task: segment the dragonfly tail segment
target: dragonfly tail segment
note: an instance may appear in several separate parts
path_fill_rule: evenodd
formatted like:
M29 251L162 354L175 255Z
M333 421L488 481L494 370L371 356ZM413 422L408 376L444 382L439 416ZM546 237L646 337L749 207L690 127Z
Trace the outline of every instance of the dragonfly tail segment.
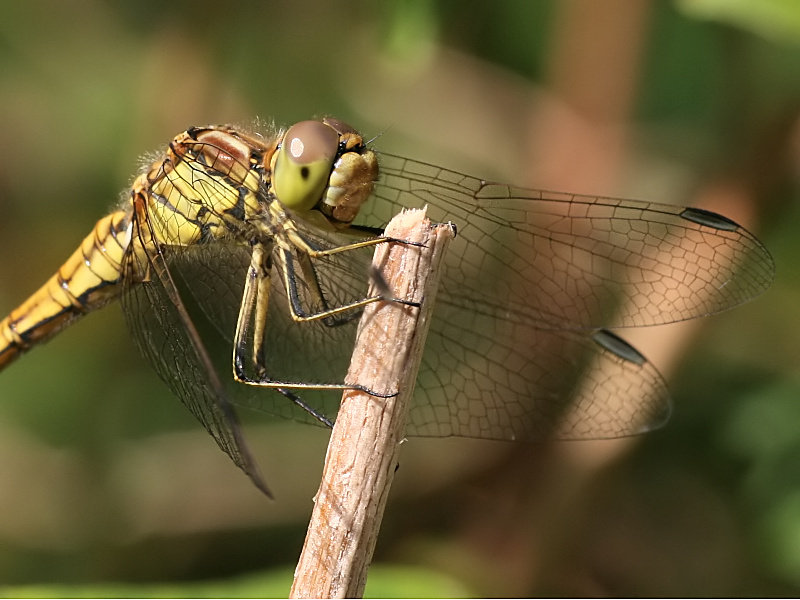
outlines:
M73 254L43 286L0 322L0 371L22 354L36 345L43 343L87 313L100 308L119 295L122 276L122 260L131 238L131 211L119 210L101 219Z

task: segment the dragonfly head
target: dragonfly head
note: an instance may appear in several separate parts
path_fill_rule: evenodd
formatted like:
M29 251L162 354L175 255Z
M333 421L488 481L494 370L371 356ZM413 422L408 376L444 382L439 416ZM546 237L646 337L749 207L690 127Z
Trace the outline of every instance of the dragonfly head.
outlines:
M326 118L321 121L305 121L297 123L287 130L271 162L273 192L284 206L296 211L305 212L315 209L321 212L336 226L344 227L350 224L357 215L361 206L371 193L378 174L377 160L372 150L367 148L360 134L354 129L338 119Z

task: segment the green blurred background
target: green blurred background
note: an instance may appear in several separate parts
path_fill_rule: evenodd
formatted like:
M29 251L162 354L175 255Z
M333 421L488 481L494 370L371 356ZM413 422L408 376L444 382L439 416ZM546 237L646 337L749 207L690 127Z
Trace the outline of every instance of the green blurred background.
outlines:
M367 591L372 596L523 596L527 595L762 596L800 595L800 247L797 181L800 174L800 4L792 0L582 0L273 2L1 0L0 5L0 313L9 311L52 274L131 181L142 159L191 124L271 122L283 124L332 113L357 127L381 148L489 178L545 188L705 206L744 223L765 241L777 263L777 282L764 297L726 314L689 323L623 333L665 373L676 401L676 414L666 429L638 439L531 446L462 440L410 440L404 447ZM287 595L328 442L326 431L283 422L254 425L247 434L277 501L263 499L152 372L130 342L119 307L113 306L73 327L2 374L0 398L0 595Z

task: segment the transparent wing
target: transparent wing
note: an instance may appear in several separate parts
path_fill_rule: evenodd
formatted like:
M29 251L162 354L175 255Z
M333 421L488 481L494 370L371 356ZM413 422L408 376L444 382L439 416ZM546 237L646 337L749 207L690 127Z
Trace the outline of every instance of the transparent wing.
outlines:
M634 355L635 361L596 341L603 331L538 331L509 314L503 320L442 301L436 305L409 419L407 434L423 436L456 436L523 440L608 438L636 434L663 425L671 410L671 401L661 376L642 356ZM236 405L308 423L319 423L275 390L235 384L231 378L232 339L249 259L248 247L217 243L172 250L167 259L188 312L226 387L226 395ZM358 314L351 320L332 327L318 322L296 323L290 318L278 262L273 268L265 361L274 380L313 383L342 383L352 353ZM371 248L329 256L314 263L320 286L331 305L341 305L366 295ZM213 388L203 382L203 393L197 393L203 367L192 353L183 352L177 362L171 353L161 351L145 353L185 403L201 401L200 412L209 412L208 405L220 402L207 392ZM292 390L321 413L334 420L341 394L333 390ZM164 337L175 338L166 345L177 349L188 343L182 330L153 326L149 299L137 309L144 314L146 329L158 331L159 349L165 345ZM301 228L304 235L320 247L347 243L347 236ZM298 281L300 298L307 297L302 279ZM158 305L172 306L162 300Z
M428 206L428 215L437 222L453 221L459 230L450 247L417 387L417 402L410 414L410 433L421 435L454 435L497 439L602 438L629 435L662 425L671 411L671 402L662 378L646 359L617 353L601 342L611 334L595 328L662 324L707 315L736 306L762 293L774 278L774 264L768 252L751 233L726 218L699 210L641 202L520 189L486 182L459 173L396 156L380 154L381 178L373 200L360 215L361 223L372 226L386 221L402 207Z
M455 222L459 232L448 253L410 417L409 434L439 436L455 435L496 439L590 439L632 435L661 425L670 413L670 400L662 379L650 363L614 335L599 328L666 323L721 311L754 297L767 288L775 271L769 254L751 234L731 221L704 211L637 202L514 189L398 157L381 155L382 178L373 197L363 208L356 223L381 228L402 208L428 205L432 220ZM274 390L233 384L230 374L233 338L250 254L247 245L216 243L166 251L168 266L125 294L124 303L133 335L159 373L240 467L251 468L230 403L312 423L316 421ZM274 380L313 383L342 383L351 352L358 317L331 328L322 322L296 323L291 319L280 273L285 266L279 253L274 254L267 334L267 367ZM365 297L372 250L345 252L314 261L315 273L330 308ZM298 220L302 235L318 249L353 242L352 233L322 231ZM331 418L337 410L339 393L302 389L302 399ZM301 277L298 281L299 296L313 311L314 295ZM183 303L174 302L175 289Z
M570 329L656 325L717 313L756 297L769 286L774 276L774 264L768 252L750 232L725 218L701 210L641 202L521 189L487 182L438 167L386 154L379 154L382 177L373 201L359 216L368 225L384 223L402 207L427 207L431 220L456 223L459 232L447 256L441 293L448 303L501 319L507 314L539 329Z
M254 387L237 383L232 378L233 341L250 257L250 248L241 244L216 242L174 250L168 261L184 298L188 313L195 324L205 345L212 353L212 363L226 384L228 396L234 404L283 417L314 424L320 423L274 389ZM281 272L284 267L281 254L276 251L272 268L265 348L265 361L270 378L275 381L305 384L340 384L344 381L353 347L359 312L355 312L337 326L327 326L320 321L297 323L291 317ZM367 290L372 249L365 249L359 252L335 255L316 262L319 284L330 306L339 306L364 297ZM292 389L306 403L331 418L335 417L342 392L307 389ZM318 312L322 308L315 304L306 282L297 278L298 294L307 312ZM331 245L331 239L310 233L306 234L319 248ZM253 342L252 337L248 341L248 352L252 352ZM181 378L179 372L172 377Z
M436 303L416 389L415 403L410 410L408 434L426 436L458 436L505 440L588 439L614 438L637 434L660 427L668 420L672 404L666 385L656 369L631 347L608 331L539 330L515 318L499 319L489 315L476 313L448 303Z
M200 333L210 333L197 327L204 322L195 319L189 314L186 303L187 294L178 289L169 262L169 250L165 256L159 248L148 247L146 257L138 257L132 252L127 255L123 271L128 275L121 298L126 321L136 344L163 380L202 424L217 443L263 492L271 496L245 443L240 424L223 382L231 378L223 379L214 364L219 364L220 345L207 345ZM141 274L147 274L143 282Z

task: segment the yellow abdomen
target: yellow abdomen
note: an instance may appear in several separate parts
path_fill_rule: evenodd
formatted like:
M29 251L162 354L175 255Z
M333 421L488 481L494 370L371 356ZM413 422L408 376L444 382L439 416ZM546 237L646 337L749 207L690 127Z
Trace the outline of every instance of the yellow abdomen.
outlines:
M0 370L33 345L44 342L69 323L102 306L119 294L122 277L122 260L131 241L131 210L119 210L101 219L73 254L45 284L21 305L0 322Z

